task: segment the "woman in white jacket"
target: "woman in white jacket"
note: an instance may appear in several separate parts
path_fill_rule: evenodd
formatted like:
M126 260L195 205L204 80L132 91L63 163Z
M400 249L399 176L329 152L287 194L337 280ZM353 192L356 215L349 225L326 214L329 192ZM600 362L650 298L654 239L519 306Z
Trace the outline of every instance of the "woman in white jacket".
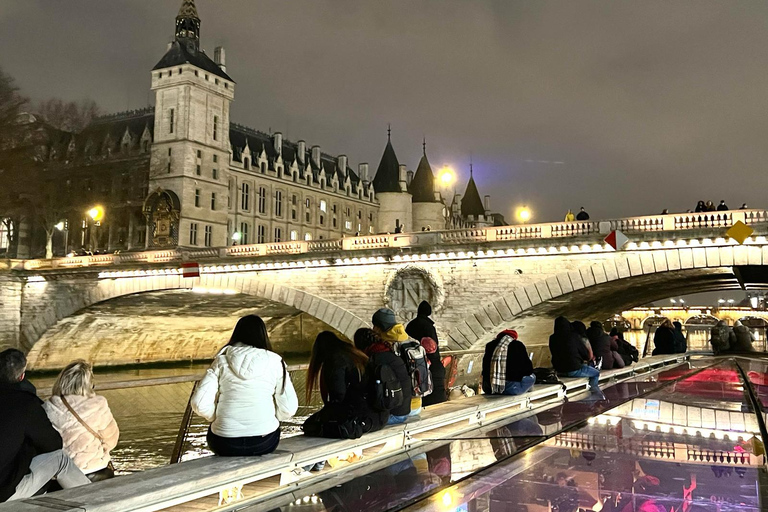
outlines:
M272 351L265 324L261 318L255 315L248 315L239 320L227 345L220 351L198 386L192 398L192 408L200 416L211 422L207 437L209 447L215 454L223 456L252 456L270 453L276 449L280 438L280 421L290 419L298 409L298 400L284 362L280 356Z
M110 451L118 444L119 430L106 399L94 393L92 365L82 360L75 360L63 369L54 384L51 396L43 405L49 419L62 438L64 451L89 478L94 481L115 476L111 466Z

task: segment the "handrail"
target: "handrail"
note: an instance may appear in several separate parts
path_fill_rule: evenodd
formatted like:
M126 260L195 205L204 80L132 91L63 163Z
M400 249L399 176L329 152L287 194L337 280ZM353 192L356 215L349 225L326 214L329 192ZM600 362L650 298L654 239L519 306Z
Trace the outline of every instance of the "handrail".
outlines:
M198 249L172 249L44 259L17 260L16 264L12 261L9 267L27 270L61 269L134 263L156 263L197 260L303 254L319 254L337 251L348 251L431 245L455 245L471 243L518 240L557 239L596 235L606 235L615 229L630 233L707 229L731 226L739 221L749 225L768 223L768 209L743 210L656 215L616 219L561 222L473 228L422 232L357 236L331 240L294 241Z

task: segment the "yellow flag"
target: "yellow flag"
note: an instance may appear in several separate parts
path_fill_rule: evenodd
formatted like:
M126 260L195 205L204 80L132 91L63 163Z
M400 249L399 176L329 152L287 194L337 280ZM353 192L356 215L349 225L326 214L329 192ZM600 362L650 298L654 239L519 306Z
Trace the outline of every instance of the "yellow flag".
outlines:
M741 221L737 221L733 226L726 231L726 235L730 238L736 240L739 244L743 244L746 239L751 236L754 230Z

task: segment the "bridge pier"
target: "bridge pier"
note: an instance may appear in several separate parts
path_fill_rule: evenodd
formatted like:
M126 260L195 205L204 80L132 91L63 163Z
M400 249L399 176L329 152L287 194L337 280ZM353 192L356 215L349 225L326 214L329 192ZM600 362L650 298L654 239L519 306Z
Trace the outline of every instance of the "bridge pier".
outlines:
M9 348L19 348L20 342L20 330L23 288L24 283L23 279L7 274L0 274L0 351Z

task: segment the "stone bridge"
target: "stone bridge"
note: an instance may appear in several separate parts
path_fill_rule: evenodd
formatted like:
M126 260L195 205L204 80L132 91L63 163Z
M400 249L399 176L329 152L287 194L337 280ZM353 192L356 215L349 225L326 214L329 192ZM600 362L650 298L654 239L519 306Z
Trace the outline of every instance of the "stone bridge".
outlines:
M546 346L553 318L560 314L584 320L605 319L618 312L667 297L706 291L762 287L768 282L768 241L768 212L760 209L702 214L661 215L599 221L570 222L356 237L332 241L291 242L193 250L172 250L52 259L6 261L0 275L0 344L28 350L33 368L57 368L76 356L107 364L209 358L224 343L237 315L263 308L283 308L350 336L359 327L368 325L372 312L384 305L392 307L405 322L413 315L420 300L431 301L441 343L457 349L478 347L502 328L516 327L523 341L537 353L537 364L546 363ZM743 245L729 239L724 232L739 220L755 230ZM602 240L614 228L623 231L631 240L617 252ZM201 276L183 278L180 263L198 262ZM207 335L196 334L198 325L219 325ZM221 322L225 306L230 316Z

